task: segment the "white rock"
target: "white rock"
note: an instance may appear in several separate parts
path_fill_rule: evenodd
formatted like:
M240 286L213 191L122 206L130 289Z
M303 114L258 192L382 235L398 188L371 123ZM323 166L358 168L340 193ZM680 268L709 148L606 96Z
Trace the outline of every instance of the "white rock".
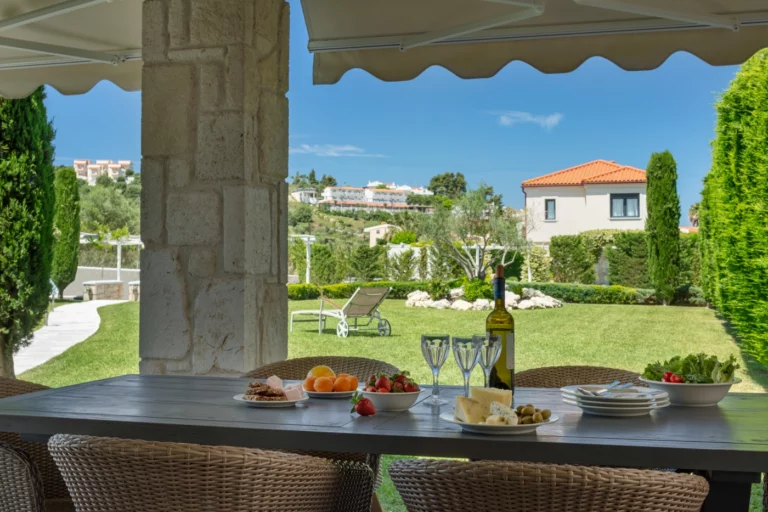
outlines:
M451 307L452 310L462 311L466 311L472 309L473 305L469 302L461 299L459 299L452 304Z
M526 299L521 301L517 304L517 309L526 310L531 309L535 309L535 304L530 300Z
M472 305L472 309L477 311L482 310L486 310L491 309L491 301L484 299L480 298L482 299L477 299Z
M450 298L454 300L460 298L464 293L463 287L457 287L459 288L451 289L450 292Z
M425 291L418 290L407 294L406 307L427 307L423 305L417 305L431 300L429 293Z
M523 288L523 298L525 299L529 299L535 297L544 297L545 295L540 291L535 289L529 288Z
M446 299L441 299L443 300L434 301L430 307L436 309L447 309L451 307L451 303L450 301Z
M435 301L431 299L427 299L414 303L414 307L424 308L428 308L432 307Z
M517 303L521 298L521 297L513 292L509 291L505 291L505 302L508 306L511 303Z

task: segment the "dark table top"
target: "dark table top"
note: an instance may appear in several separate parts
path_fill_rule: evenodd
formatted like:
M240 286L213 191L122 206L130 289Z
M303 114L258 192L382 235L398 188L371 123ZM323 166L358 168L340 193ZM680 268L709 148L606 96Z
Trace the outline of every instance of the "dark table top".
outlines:
M453 400L463 389L449 386L440 392L451 404L436 408L423 403L431 391L426 386L416 405L407 412L392 413L380 412L368 418L351 414L349 400L310 400L291 409L256 409L234 400L232 396L244 392L248 380L228 378L130 375L63 388L54 389L0 400L0 430L32 435L63 433L275 449L338 451L450 457L482 458L580 464L659 468L664 467L746 472L768 471L768 394L731 394L716 407L698 408L671 407L637 418L610 418L585 415L578 408L562 403L559 390L521 388L516 391L515 403L534 403L537 407L549 408L561 418L558 422L540 427L536 434L491 436L463 433L459 426L440 420L439 413L453 410Z

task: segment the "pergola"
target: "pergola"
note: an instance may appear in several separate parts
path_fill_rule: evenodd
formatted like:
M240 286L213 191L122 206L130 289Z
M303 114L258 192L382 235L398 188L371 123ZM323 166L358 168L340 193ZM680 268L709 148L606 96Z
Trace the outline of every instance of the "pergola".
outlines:
M107 79L128 90L142 89L142 178L141 219L143 241L140 352L142 373L216 375L235 374L287 356L287 266L288 56L289 5L281 0L6 0L0 10L0 95L20 98L46 83L67 94L84 93L100 80ZM739 64L768 43L768 6L764 0L390 0L383 2L357 0L301 0L314 59L314 82L335 83L349 69L361 68L386 81L410 80L432 65L443 66L463 78L491 77L512 60L522 60L547 73L570 72L591 56L602 56L629 70L654 69L675 51L687 51L714 65Z

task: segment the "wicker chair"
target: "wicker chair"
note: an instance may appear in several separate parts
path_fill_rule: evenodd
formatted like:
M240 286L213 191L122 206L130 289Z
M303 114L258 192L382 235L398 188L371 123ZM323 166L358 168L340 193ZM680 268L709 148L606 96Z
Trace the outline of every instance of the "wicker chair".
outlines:
M619 512L632 511L657 512L699 512L709 490L708 481L698 476L642 470L492 461L464 462L447 460L408 459L395 461L389 468L390 475L410 512L486 510L522 511Z
M384 373L390 375L400 371L397 367L382 361L359 357L331 356L320 356L291 359L266 365L251 371L242 376L246 378L267 378L273 375L278 375L281 379L294 380L304 380L311 368L320 365L327 365L337 373L345 373L356 376L360 382L364 382L371 374Z
M46 508L47 512L60 511L70 511L74 510L67 488L54 462L49 453L45 443L21 441L19 434L0 432L0 441L24 450L34 463L41 478L46 500ZM2 398L49 389L45 386L24 381L0 377L0 398ZM1 478L6 478L6 473L0 471Z
M264 512L281 511L300 512L367 511L373 478L371 470L363 464L337 462L306 456L254 449L174 443L163 443L59 434L50 439L49 448L70 490L78 512L140 511L145 512Z
M246 378L268 378L273 375L288 380L304 380L311 368L320 365L325 365L331 368L337 373L345 373L356 376L360 382L364 382L371 374L384 373L388 375L400 372L398 368L388 363L379 360L357 357L335 356L317 356L292 359L269 364L253 370L242 376ZM345 453L315 452L302 452L303 454L318 457L357 462L364 462L373 470L375 477L374 490L381 484L382 476L379 470L380 460L380 454ZM377 496L372 492L373 510L380 510Z
M45 502L42 479L37 467L28 454L23 450L7 443L0 442L0 475L2 475L2 485L0 485L0 509L4 512L45 512Z
M635 386L646 386L646 384L639 380L640 375L626 370L593 366L557 366L553 367L541 367L520 372L515 374L515 387L560 388L565 386L590 383L601 384L609 383L617 380L623 383L632 381Z

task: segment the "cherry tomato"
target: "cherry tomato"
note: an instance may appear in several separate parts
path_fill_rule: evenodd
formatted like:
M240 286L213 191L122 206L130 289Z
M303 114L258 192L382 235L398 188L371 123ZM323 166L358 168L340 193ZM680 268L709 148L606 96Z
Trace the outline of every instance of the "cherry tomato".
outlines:
M684 378L683 377L679 375L673 374L670 378L670 382L675 383L682 383L684 382Z
M662 382L671 382L669 377L666 375L665 374L662 378Z
M673 374L674 376L674 372L669 371L665 371L663 375L664 378L669 379Z

